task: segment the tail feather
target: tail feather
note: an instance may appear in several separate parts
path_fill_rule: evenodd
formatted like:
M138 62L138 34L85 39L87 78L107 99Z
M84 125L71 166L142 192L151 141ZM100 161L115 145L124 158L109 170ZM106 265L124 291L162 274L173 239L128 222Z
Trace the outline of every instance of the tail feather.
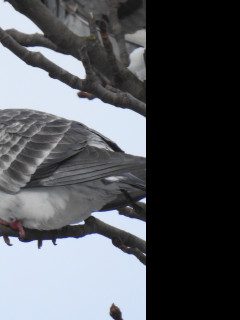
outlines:
M127 173L122 175L118 177L119 179L119 191L124 191L119 193L117 197L114 201L110 202L103 207L100 211L105 211L117 209L126 206L130 204L129 198L133 201L138 201L146 197L146 185L145 170L141 170L141 175L144 179L141 179L133 174L131 173ZM130 196L126 197L126 192ZM108 179L109 183L111 183L110 179L109 181Z

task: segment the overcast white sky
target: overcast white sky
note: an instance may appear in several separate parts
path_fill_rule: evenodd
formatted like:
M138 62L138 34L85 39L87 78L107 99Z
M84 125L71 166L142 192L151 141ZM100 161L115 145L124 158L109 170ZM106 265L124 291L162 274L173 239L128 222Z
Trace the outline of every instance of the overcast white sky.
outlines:
M144 266L134 257L128 256L113 246L109 240L100 236L95 235L76 240L72 239L58 240L56 248L49 242L44 242L42 249L38 251L36 243L25 244L13 239L14 247L7 247L0 237L0 256L1 284L0 301L1 319L8 320L35 320L50 319L67 320L83 319L88 320L111 319L108 314L110 306L113 302L121 308L124 320L145 320L146 279ZM121 109L101 103L98 99L91 101L81 100L76 96L77 91L70 88L58 81L49 78L45 71L28 66L0 44L0 108L27 108L41 110L79 121L109 137L128 153L145 156L146 136L145 118L131 111ZM0 0L0 27L4 29L15 28L23 32L29 33L40 32L36 26L29 20L15 11L9 4ZM146 236L145 223L119 216L115 211L93 214L106 222L133 233L142 238ZM50 59L64 68L80 77L84 77L84 70L80 62L72 58L51 52L43 49L34 49L43 53Z

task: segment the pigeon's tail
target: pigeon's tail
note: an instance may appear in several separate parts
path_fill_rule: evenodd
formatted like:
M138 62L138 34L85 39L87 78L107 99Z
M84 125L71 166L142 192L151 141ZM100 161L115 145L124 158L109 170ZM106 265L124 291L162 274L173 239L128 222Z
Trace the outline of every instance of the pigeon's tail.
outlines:
M146 169L142 167L143 162L144 158L141 158L141 167L136 166L136 168L132 169L131 168L131 172L125 173L118 176L110 177L104 180L108 183L114 182L114 181L118 180L119 188L120 192L115 200L105 205L100 211L105 211L117 209L125 206L130 205L134 202L138 201L146 197Z

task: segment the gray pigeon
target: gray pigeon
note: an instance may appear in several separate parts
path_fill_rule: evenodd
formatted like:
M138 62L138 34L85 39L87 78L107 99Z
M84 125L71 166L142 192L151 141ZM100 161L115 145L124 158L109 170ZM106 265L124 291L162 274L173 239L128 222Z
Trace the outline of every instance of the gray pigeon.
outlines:
M89 217L92 212L112 210L129 204L129 199L136 201L145 197L145 158L125 154L114 142L97 132L76 121L72 121L53 115L33 110L23 109L6 109L0 111L0 224L6 225L19 230L19 235L22 239L25 235L24 228L43 230L49 230L58 229L64 226L82 221Z

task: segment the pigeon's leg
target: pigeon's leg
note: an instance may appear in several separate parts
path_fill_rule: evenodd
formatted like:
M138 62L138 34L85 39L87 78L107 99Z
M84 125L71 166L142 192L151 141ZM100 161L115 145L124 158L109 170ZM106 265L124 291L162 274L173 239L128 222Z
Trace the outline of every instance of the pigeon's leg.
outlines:
M16 220L12 222L8 222L1 220L0 219L0 224L4 225L9 226L14 229L17 229L19 232L19 236L20 238L24 238L25 236L25 232L23 227L20 221Z

